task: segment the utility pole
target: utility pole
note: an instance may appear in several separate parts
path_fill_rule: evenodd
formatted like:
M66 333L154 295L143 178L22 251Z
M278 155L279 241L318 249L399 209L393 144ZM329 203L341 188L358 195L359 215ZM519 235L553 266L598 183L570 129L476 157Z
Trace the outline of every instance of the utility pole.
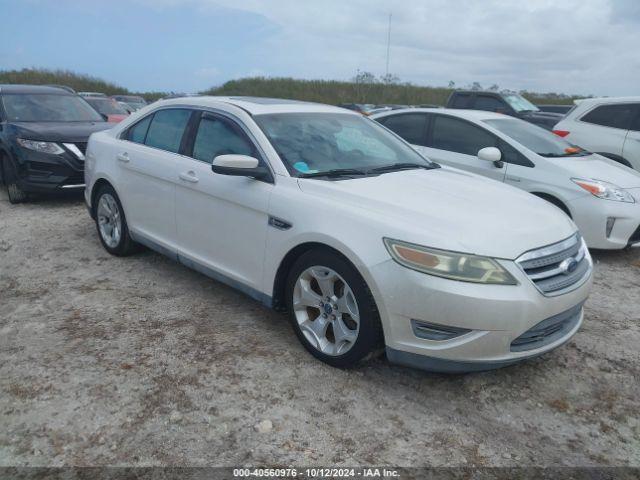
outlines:
M386 78L388 78L389 72L390 47L391 31L391 25L392 15L390 12L388 22L388 32L387 45L386 66Z

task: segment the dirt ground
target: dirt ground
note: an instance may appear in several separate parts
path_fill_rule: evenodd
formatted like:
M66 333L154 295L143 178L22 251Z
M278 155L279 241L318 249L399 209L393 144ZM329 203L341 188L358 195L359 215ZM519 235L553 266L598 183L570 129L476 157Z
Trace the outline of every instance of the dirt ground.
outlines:
M390 365L383 357L355 370L342 371L321 364L304 351L283 316L214 281L150 251L121 260L105 253L80 197L45 199L19 206L10 206L3 191L0 195L0 465L60 466L65 465L293 465L352 466L365 464L405 466L536 466L640 465L640 251L593 252L597 263L594 290L587 304L584 327L568 344L538 359L499 371L461 376L437 375Z

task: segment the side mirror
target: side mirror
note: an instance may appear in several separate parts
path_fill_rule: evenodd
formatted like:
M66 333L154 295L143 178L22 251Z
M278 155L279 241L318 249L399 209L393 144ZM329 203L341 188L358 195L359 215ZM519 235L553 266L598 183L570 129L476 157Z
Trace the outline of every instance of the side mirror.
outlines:
M227 154L215 157L212 164L212 172L223 175L251 177L260 180L271 180L271 172L265 167L259 165L259 160L253 157L245 155Z
M503 164L502 159L502 153L498 148L494 147L485 147L478 151L477 157L481 160L491 162L498 168L502 168Z

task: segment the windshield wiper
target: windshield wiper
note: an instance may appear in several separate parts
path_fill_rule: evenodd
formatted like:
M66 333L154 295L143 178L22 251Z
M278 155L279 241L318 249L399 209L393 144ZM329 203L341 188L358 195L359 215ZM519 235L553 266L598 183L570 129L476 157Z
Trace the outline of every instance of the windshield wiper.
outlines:
M304 178L327 177L331 178L335 178L345 176L362 175L366 175L369 173L361 169L348 168L342 169L331 169L331 170L300 174L299 177Z
M402 170L415 169L432 169L439 168L439 164L420 164L416 163L402 162L373 168L368 171L373 172L378 172L376 173L385 172L398 171Z

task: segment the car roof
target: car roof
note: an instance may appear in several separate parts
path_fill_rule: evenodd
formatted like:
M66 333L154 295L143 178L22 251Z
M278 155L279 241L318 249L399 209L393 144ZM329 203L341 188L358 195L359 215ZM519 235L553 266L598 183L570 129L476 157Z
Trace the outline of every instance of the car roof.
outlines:
M8 84L0 84L0 93L19 94L50 94L73 95L75 94L73 93L63 87L36 85Z
M610 97L588 98L580 99L573 101L577 105L585 105L606 104L619 103L640 102L640 96L627 96L625 97Z
M222 103L233 105L253 115L273 113L305 113L310 112L343 113L355 115L360 115L359 113L346 109L338 107L317 103L262 97L234 96L200 96L198 97L185 97L173 99L162 100L154 104L154 106L169 105L173 104L212 107L218 106Z
M410 108L406 109L392 110L371 115L371 118L381 118L404 113L415 113L422 112L444 114L461 118L479 121L495 119L514 118L504 114L480 110L460 109L436 108Z

